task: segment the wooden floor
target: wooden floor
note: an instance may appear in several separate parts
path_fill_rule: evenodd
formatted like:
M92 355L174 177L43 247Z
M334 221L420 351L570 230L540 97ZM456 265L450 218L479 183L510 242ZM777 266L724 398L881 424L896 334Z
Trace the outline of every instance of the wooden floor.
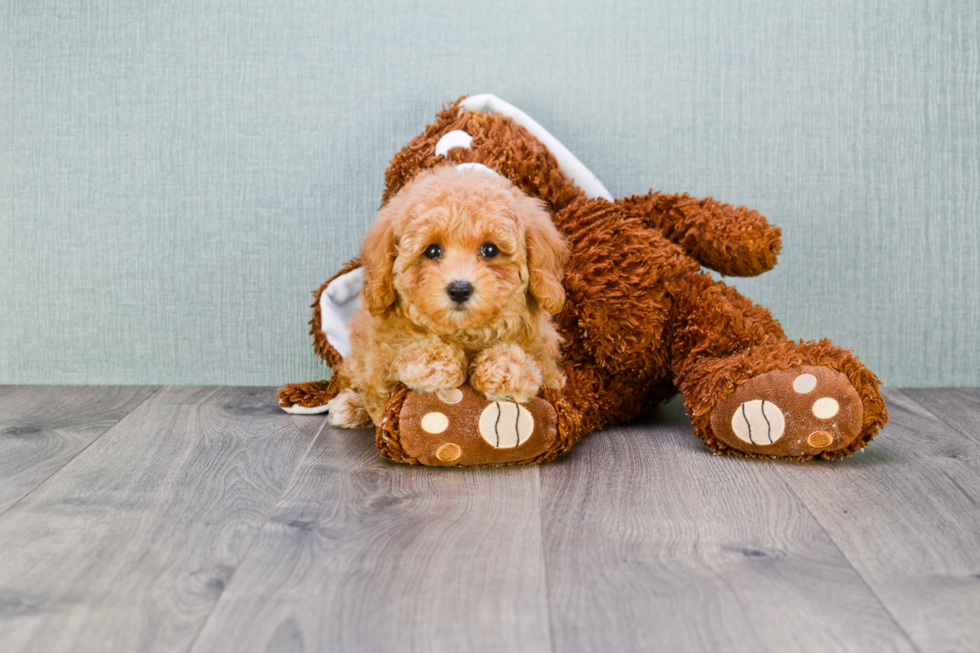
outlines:
M0 650L17 651L723 651L980 651L980 392L973 390L889 390L890 424L866 452L842 462L787 463L713 456L699 444L678 402L639 422L593 434L562 460L539 467L458 470L404 467L378 456L370 431L335 431L319 416L289 416L277 410L271 388L0 387Z

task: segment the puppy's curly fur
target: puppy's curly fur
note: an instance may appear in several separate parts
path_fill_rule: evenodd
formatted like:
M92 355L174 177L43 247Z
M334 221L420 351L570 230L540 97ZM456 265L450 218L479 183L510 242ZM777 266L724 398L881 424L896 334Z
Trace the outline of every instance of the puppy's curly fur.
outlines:
M566 382L558 364L561 339L551 319L563 306L562 270L569 251L542 202L527 196L504 177L477 170L459 170L452 166L443 166L419 174L381 208L364 242L361 258L365 276L361 307L350 320L351 352L343 360L341 373L348 379L348 388L331 402L331 420L337 426L356 427L380 422L387 395L398 382L414 390L432 392L457 387L465 381L492 400L507 399L525 403L543 387L560 388ZM451 296L450 284L465 291Z

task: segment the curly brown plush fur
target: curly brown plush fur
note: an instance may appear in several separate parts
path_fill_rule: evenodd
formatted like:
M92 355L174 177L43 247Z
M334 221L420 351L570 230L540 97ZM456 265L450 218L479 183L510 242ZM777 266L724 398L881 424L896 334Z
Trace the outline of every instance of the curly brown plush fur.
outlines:
M550 451L523 462L543 462L570 448L585 434L611 423L624 422L680 390L698 436L715 452L805 460L814 457L838 459L864 447L888 419L876 377L852 354L826 341L799 343L788 340L771 313L700 270L701 265L729 275L756 275L773 267L780 247L780 230L754 211L705 199L651 192L614 201L587 197L563 172L552 152L515 120L499 114L462 110L461 98L438 113L436 120L393 158L385 176L384 204L419 173L438 166L479 163L501 174L529 196L543 201L571 250L563 281L566 300L555 322L564 340L561 365L568 382L563 389L543 389L540 396L557 409L557 433ZM435 155L439 138L456 129L471 135L471 145ZM379 430L391 434L403 394L394 394L384 414L389 421ZM317 352L334 366L338 357L324 340L316 340ZM411 463L388 445L380 445L383 454ZM318 315L315 309L313 325L315 339ZM288 385L279 397L291 397Z

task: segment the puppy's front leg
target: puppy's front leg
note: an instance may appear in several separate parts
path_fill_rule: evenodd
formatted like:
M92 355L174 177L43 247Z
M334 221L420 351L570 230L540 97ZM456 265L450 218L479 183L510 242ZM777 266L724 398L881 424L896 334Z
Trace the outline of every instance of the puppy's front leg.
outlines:
M470 385L493 401L509 399L521 403L527 402L536 395L542 384L542 373L538 363L520 347L514 344L500 343L482 352L474 358L470 365Z
M466 381L466 364L465 355L462 351L447 344L438 338L433 336L412 342L401 348L395 356L391 365L391 374L394 379L403 383L410 389L427 392L458 387Z

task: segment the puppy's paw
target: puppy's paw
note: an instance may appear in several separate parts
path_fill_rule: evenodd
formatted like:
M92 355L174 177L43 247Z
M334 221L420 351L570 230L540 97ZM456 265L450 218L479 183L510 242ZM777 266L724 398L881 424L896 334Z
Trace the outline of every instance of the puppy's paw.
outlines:
M413 343L401 349L392 364L392 375L394 379L403 383L412 390L430 392L458 387L466 381L465 354L435 338Z
M498 344L482 352L474 358L470 366L470 385L492 401L511 400L521 403L525 403L537 394L542 384L542 372L537 363L519 346L512 344Z
M343 428L359 428L372 425L372 421L364 405L363 399L359 393L347 388L327 403L331 424Z

